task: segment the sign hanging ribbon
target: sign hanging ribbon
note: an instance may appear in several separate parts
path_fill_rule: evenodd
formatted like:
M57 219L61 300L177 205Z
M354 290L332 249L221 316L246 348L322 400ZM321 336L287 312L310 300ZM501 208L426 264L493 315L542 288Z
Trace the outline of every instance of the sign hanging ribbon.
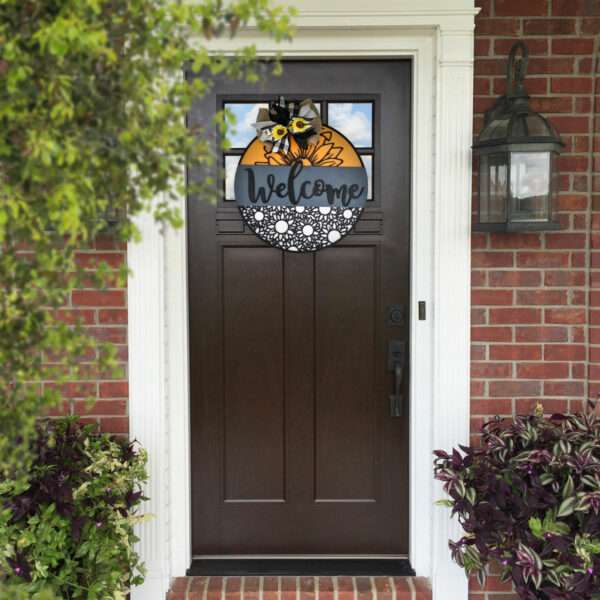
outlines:
M303 148L318 141L322 123L319 113L312 100L306 99L301 102L291 101L286 101L282 95L277 100L271 101L268 108L260 108L256 121L253 125L256 129L258 138L269 152L280 152L285 155L289 151L291 137Z

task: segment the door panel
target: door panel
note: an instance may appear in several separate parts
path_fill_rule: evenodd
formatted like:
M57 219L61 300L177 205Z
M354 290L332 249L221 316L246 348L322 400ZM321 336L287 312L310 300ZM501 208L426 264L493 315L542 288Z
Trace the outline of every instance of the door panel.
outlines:
M223 449L225 453L224 468L225 500L229 502L253 500L270 501L282 501L285 495L284 367L282 347L284 338L283 317L283 289L281 283L283 268L282 256L272 252L269 248L255 248L250 252L244 247L223 249L223 311L224 423Z
M286 61L282 76L255 85L239 82L218 82L212 93L195 103L189 124L208 123L215 111L230 103L244 122L222 162L227 175L219 183L227 192L215 205L193 197L188 202L193 554L407 554L408 535L408 398L402 417L391 417L389 396L395 384L387 363L389 340L408 340L410 217L410 62L409 61ZM324 121L350 135L372 173L370 199L354 231L335 246L313 253L295 254L268 247L245 226L231 197L231 176L248 137L247 126L258 104L281 94L296 99L312 98L320 107ZM404 306L405 319L392 326L387 318L391 305ZM188 176L192 181L206 175L190 168ZM408 395L408 377L404 377L402 392Z
M377 291L375 287L376 248L372 246L333 247L330 252L320 252L316 255L315 276L316 287L315 300L316 321L315 368L315 395L316 417L315 421L316 477L315 499L321 502L335 500L362 502L374 501L376 495L374 477L376 468L373 463L375 455L374 438L376 433L377 401L375 392L376 376L373 359L376 353L376 323Z

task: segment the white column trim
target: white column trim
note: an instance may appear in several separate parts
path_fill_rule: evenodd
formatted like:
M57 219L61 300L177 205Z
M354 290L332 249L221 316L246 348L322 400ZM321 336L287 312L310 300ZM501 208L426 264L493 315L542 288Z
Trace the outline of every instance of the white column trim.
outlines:
M166 297L167 381L167 398L169 410L167 415L170 431L169 440L169 455L170 461L167 475L169 479L170 501L168 508L170 517L169 544L171 573L184 574L191 561L191 496L189 485L191 475L189 452L190 426L189 401L188 305L187 252L187 235L186 218L184 214L184 224L181 230L168 229L165 236L166 250ZM180 482L188 482L183 487Z
M458 534L446 510L432 505L442 494L432 477L432 449L468 442L469 420L470 213L473 43L473 0L371 0L369 11L362 10L360 0L329 0L325 11L318 10L319 0L301 0L295 42L279 47L250 28L232 41L219 42L221 51L254 42L265 56L279 50L289 57L357 58L409 57L413 62L413 85L411 301L411 356L410 559L418 575L432 578L435 599L468 600L466 578L451 561L446 540ZM187 295L187 246L185 230L161 235L149 217L140 219L143 242L129 245L129 263L134 273L129 282L130 404L130 430L151 452L151 475L148 510L158 517L141 528L140 551L148 567L147 583L133 591L132 600L164 600L170 577L183 576L191 557ZM418 321L416 306L419 300L427 301L427 321Z
M171 467L168 452L169 429L167 417L165 342L165 249L164 238L151 215L146 213L135 219L142 236L142 242L128 244L128 266L132 273L128 280L129 409L130 431L131 438L139 441L149 452L148 470L149 480L144 492L150 499L142 504L142 511L154 517L135 528L141 540L137 548L146 566L147 576L145 583L133 592L133 600L164 600L172 571L169 565L169 553L165 551L165 544L169 536L169 484L167 475Z
M448 449L469 442L470 386L470 331L471 249L470 245L471 221L471 147L472 140L473 62L464 58L473 47L473 33L441 29L438 38L438 66L437 89L434 263L434 292L436 299L434 325L434 408L432 413L434 448ZM451 561L447 540L461 537L458 524L448 518L448 510L439 508L433 511L434 536L432 581L435 600L450 598L468 598L468 581L462 570ZM438 499L443 497L441 486L436 483L433 490Z

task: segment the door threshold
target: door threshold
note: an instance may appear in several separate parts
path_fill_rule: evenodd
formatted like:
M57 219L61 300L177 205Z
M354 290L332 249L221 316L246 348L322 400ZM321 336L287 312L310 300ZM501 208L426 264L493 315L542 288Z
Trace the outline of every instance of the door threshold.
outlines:
M262 558L194 558L190 567L187 572L187 576L415 576L415 572L406 558Z

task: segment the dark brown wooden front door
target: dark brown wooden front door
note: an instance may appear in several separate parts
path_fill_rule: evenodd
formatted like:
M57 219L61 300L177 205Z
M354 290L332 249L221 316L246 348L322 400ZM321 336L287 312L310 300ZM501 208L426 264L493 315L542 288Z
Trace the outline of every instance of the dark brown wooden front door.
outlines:
M297 61L284 63L283 75L256 86L238 82L218 83L212 93L196 104L189 121L205 123L226 103L242 118L232 151L222 158L227 172L233 172L256 108L252 105L281 95L296 99L312 98L319 106L325 121L351 138L372 170L371 198L354 232L332 247L313 253L294 254L269 247L245 227L231 196L229 177L225 197L215 205L191 198L188 209L193 555L340 554L349 555L408 554L408 368L408 355L403 366L404 415L392 417L389 396L393 393L395 375L388 364L389 341L409 342L409 323L411 64L407 61L375 61Z

